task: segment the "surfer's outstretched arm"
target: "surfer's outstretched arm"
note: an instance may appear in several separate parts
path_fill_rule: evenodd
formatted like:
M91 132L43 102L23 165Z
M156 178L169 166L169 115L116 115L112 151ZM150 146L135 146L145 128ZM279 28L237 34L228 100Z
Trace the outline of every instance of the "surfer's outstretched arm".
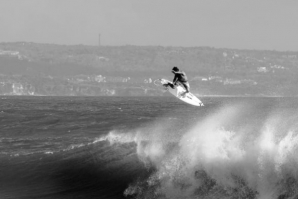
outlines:
M178 78L175 74L173 81L174 86L175 85L178 79Z
M184 76L184 72L176 71L171 71L175 74L183 74Z

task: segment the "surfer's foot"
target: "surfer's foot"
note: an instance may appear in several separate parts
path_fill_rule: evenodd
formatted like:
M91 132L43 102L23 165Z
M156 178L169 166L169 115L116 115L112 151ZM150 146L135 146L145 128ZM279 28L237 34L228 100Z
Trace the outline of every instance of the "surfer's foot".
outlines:
M186 94L190 92L188 91L185 92L180 95L183 97L185 97Z

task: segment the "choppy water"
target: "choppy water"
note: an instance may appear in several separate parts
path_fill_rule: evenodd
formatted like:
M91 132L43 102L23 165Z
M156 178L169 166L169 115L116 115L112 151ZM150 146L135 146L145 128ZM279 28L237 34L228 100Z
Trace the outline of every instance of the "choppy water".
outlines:
M196 107L185 104L172 97L131 98L127 97L17 97L1 96L0 104L0 198L100 198L258 198L262 199L281 198L297 198L298 194L298 102L296 98L202 98L206 107Z

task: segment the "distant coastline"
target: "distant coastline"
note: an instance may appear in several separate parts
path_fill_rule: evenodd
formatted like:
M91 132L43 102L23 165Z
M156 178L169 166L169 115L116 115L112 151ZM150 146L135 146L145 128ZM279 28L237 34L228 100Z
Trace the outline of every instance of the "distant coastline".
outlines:
M153 80L160 78L173 79L170 69L175 65L180 66L187 74L189 78L192 92L200 96L298 96L298 89L296 85L298 81L298 52L258 50L220 49L209 47L173 47L151 46L92 46L76 45L72 46L22 42L0 43L0 95L10 94L15 95L75 96L162 96L166 94L153 84Z

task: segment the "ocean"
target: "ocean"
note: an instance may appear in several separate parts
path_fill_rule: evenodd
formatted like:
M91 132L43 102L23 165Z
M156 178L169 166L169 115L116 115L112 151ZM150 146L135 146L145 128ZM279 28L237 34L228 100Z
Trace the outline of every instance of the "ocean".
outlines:
M25 199L112 198L144 198L148 199L183 198L215 198L249 198L265 199L298 198L298 103L297 98L201 97L205 107L197 107L186 104L173 97L56 97L0 96L0 198Z

